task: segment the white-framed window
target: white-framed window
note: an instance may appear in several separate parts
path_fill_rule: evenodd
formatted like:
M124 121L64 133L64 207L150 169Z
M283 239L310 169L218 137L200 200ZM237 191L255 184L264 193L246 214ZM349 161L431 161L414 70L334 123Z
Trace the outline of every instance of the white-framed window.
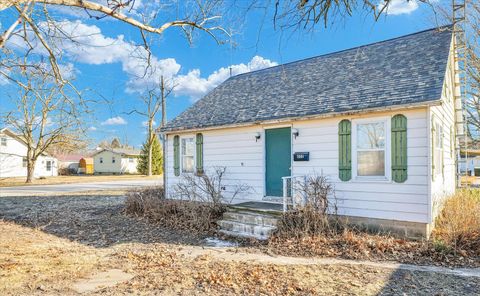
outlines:
M46 171L51 171L52 167L52 161L46 161Z
M112 163L115 163L116 161L115 157L113 155L112 159Z
M434 172L437 176L443 173L443 146L444 142L443 141L444 136L443 127L440 123L436 122L435 123L434 145L434 168L435 166Z
M358 180L364 179L367 180L371 179L378 180L389 180L391 175L390 168L390 122L389 118L374 118L370 119L363 119L353 120L352 143L352 169L354 178Z
M134 161L134 160L131 156L129 159L129 163L133 163Z
M22 167L27 167L27 163L28 163L27 157L23 157L22 160Z
M1 137L0 140L0 145L3 146L7 146L7 138L3 137Z
M194 171L195 157L195 142L193 137L189 138L182 138L181 141L181 166L182 172L187 173L193 173Z
M103 157L100 157L99 162L102 163L103 163Z

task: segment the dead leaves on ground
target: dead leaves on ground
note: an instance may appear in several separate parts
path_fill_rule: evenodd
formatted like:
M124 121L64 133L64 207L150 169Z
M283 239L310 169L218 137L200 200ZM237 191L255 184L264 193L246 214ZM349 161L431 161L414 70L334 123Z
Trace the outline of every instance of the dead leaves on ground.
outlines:
M313 236L309 236L291 239L279 237L273 237L264 248L270 253L288 256L327 257L338 257L348 259L354 259L380 261L396 261L404 263L439 265L453 267L457 266L468 267L480 267L480 258L473 250L460 250L456 253L439 248L433 241L416 241L400 239L385 235L375 235L350 231L345 231L337 235Z

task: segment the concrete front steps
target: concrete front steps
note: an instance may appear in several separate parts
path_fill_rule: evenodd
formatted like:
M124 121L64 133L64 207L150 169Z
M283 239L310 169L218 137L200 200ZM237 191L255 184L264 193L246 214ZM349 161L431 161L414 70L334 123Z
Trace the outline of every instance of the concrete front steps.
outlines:
M280 212L277 205L273 203L273 207L268 203L256 203L249 202L230 206L229 207L228 211L223 214L223 219L217 222L220 227L220 232L231 236L249 238L254 238L260 240L266 240L275 231Z

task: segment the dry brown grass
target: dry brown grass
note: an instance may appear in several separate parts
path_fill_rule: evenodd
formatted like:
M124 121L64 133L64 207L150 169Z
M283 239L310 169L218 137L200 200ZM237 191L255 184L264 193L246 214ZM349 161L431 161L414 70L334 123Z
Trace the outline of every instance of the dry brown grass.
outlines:
M151 179L161 179L161 176L152 176L150 177L142 175L80 175L76 176L63 176L47 177L43 179L35 179L32 183L26 185L24 177L18 178L0 178L0 187L22 186L35 185L46 185L63 184L99 182L116 181L126 180Z
M96 271L102 265L103 257L100 251L47 234L39 230L21 226L13 223L0 221L0 295L17 294L31 294L48 290L63 291L72 281Z
M437 219L433 237L437 241L443 243L446 247L456 251L462 252L470 250L475 251L477 255L480 255L480 190L476 189L464 189L459 191L453 196L446 200L442 211Z

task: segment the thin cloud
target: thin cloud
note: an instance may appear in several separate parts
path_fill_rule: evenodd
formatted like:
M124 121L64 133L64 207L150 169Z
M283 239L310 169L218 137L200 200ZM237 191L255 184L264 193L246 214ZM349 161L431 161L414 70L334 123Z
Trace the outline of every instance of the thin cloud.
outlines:
M248 72L262 69L278 65L276 62L264 58L260 56L254 56L248 64L237 64L227 67L223 67L215 71L207 77L201 77L201 73L199 69L190 70L187 75L179 75L175 80L176 88L175 86L174 93L176 96L180 96L184 95L196 100L207 94L207 93L230 77L230 70L232 76Z
M230 77L230 73L236 75L277 65L274 61L255 55L247 64L241 63L219 68L208 76L203 76L199 68L183 72L188 74L180 74L181 66L174 58L161 59L152 54L148 63L148 53L142 46L138 46L124 39L124 35L119 35L115 37L109 37L104 35L98 26L85 24L82 20L65 20L58 22L45 22L41 23L42 28L47 28L55 32L61 27L61 32L53 33L58 35L58 42L64 53L72 63L82 63L90 65L97 65L117 63L122 64L122 71L128 75L125 91L129 93L141 93L158 85L160 76L164 76L167 82L175 84L174 96L187 96L194 100L199 99L221 83ZM71 63L62 66L61 70L74 76L77 72ZM69 38L63 38L66 34Z
M127 123L127 121L121 117L119 116L115 117L113 117L106 120L101 123L101 125L126 125Z
M391 0L390 2L386 3L385 1L381 1L378 5L379 9L384 9L384 12L389 15L396 15L409 14L418 9L419 7L417 0Z

